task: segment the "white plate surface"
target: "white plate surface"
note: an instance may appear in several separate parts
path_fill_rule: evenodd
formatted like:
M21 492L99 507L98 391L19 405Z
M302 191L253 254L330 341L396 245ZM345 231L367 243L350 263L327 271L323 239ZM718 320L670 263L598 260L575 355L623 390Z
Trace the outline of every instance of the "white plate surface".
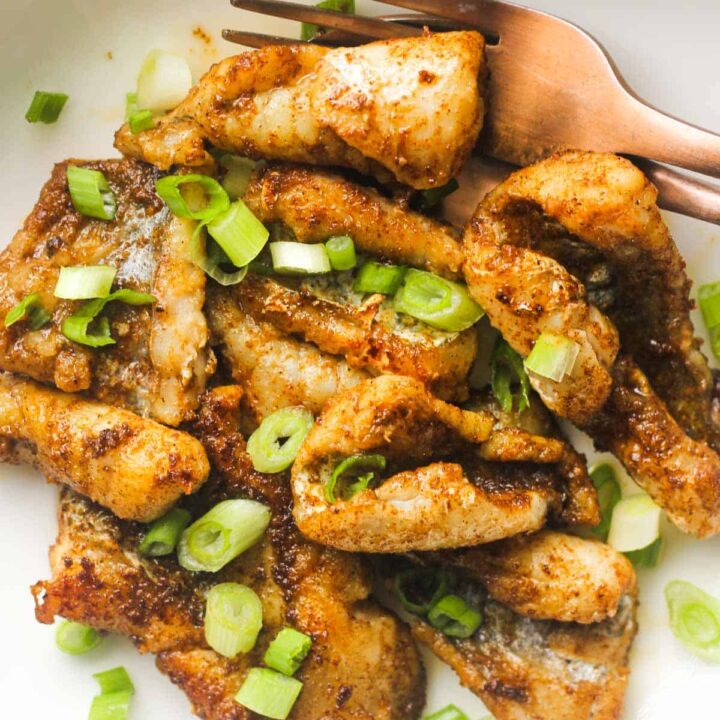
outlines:
M156 46L188 55L196 75L217 59L234 51L218 37L221 27L230 27L282 34L298 32L296 25L232 10L221 0L0 0L0 151L2 156L0 242L5 245L31 208L54 162L73 156L90 158L113 156L112 135L122 118L125 92L133 88L136 71L147 50ZM90 674L120 664L126 665L137 686L131 718L192 719L185 696L156 671L151 657L139 657L128 640L113 637L87 656L74 658L62 655L54 646L53 629L35 623L29 585L48 576L47 549L55 534L55 491L30 470L0 466L0 615L4 631L0 657L1 718L76 720L85 718L96 688ZM583 26L605 44L633 86L654 104L700 125L720 130L720 4L715 0L695 0L685 3L656 0L533 0L533 6L556 13ZM717 719L720 670L691 656L675 641L669 629L662 591L666 582L677 577L690 580L720 597L720 539L696 543L668 528L666 552L658 569L641 572L640 634L634 648L625 717L629 720ZM713 226L668 215L668 221L696 283L720 279L720 230ZM481 703L458 685L452 671L431 660L428 710L436 710L452 700L476 720L486 715ZM72 96L59 123L53 126L28 125L23 117L34 89L62 91ZM199 27L212 38L208 44L192 32Z

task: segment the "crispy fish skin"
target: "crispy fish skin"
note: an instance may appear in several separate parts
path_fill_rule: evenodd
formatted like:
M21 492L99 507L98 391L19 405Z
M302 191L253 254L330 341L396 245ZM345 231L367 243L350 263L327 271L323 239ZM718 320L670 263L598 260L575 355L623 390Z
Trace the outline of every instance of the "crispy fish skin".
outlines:
M451 280L462 280L463 254L459 236L453 228L404 207L382 196L374 189L362 186L328 171L271 163L254 171L242 200L264 224L282 223L291 229L298 241L312 243L326 240L332 236L349 235L359 251L397 263L429 271Z
M491 322L518 353L527 358L541 333L550 332L570 338L578 344L579 354L571 371L559 382L529 372L532 384L548 407L561 416L580 423L590 418L606 402L612 384L611 369L619 348L616 328L588 299L585 286L559 262L543 251L542 244L548 225L560 225L569 232L584 237L607 234L634 236L646 218L644 208L635 209L647 196L648 181L629 162L607 155L579 154L586 162L579 162L572 154L565 154L515 172L481 202L464 235L465 275L471 295L483 306Z
M183 495L195 492L208 477L209 463L201 444L187 433L166 427L123 409L91 401L6 374L0 374L0 435L6 441L0 449L3 461L32 463L53 482L66 484L112 511L120 517L148 522L162 515Z
M249 415L252 430L267 416L281 408L296 405L303 405L315 414L319 414L326 401L338 392L353 386L369 377L365 371L350 367L345 359L325 353L313 345L285 335L268 323L255 321L234 298L231 294L218 288L208 288L207 313L213 336L212 341L219 349L230 369L233 378L245 391L242 399L244 414Z
M196 517L221 500L244 496L268 504L273 516L266 538L213 576L188 572L179 567L173 556L156 559L139 558L135 549L143 531L137 524L122 522L74 494L65 492L61 506L59 540L51 552L52 580L35 585L38 620L50 623L55 613L93 626L129 634L142 652L157 653L157 666L185 691L197 715L208 720L249 720L256 716L233 702L249 668L260 665L267 646L281 628L290 625L313 637L312 651L296 675L305 685L290 720L351 719L405 720L418 718L424 702L424 675L419 656L406 627L368 599L371 578L361 559L304 541L291 520L289 487L284 475L263 475L254 471L238 427L239 386L219 388L206 395L193 430L203 441L216 471L211 481L187 503ZM229 661L206 647L203 630L204 593L217 582L240 582L253 588L263 602L264 626L254 650Z
M437 554L443 565L464 569L469 577L481 583L493 599L520 615L535 619L589 624L599 622L615 615L624 596L635 591L636 577L631 563L623 555L604 543L552 530L543 530L527 535L521 535L469 549Z
M155 168L133 160L67 161L56 165L31 214L0 257L0 315L4 315L30 293L39 293L44 308L54 314L50 323L34 332L22 321L8 328L0 324L0 369L21 373L69 392L86 391L97 399L126 408L174 426L190 415L205 385L206 376L212 372L214 359L207 346L208 333L203 311L205 274L186 259L186 250L194 224L171 215L155 192L154 184L159 176ZM117 286L154 294L156 305L134 306L113 302L103 312L109 317L115 345L97 350L71 342L60 332L63 319L78 309L83 301L60 300L52 295L61 266L97 264L115 266ZM116 220L104 221L83 216L72 206L65 173L69 164L103 172L117 198Z
M212 67L177 108L148 131L133 135L126 124L116 133L116 147L126 155L143 159L165 170L174 165L206 165L210 159L204 143L249 157L347 167L385 179L392 177L415 188L439 187L452 179L473 148L483 122L484 40L477 32L452 32L413 38L381 41L355 48L325 49L314 45L270 46L223 60Z
M370 552L398 552L468 546L542 528L550 514L563 515L566 445L557 439L531 435L516 428L501 428L494 435L495 419L490 412L467 412L433 397L421 383L408 377L386 375L366 381L331 399L300 449L292 470L295 521L306 536L335 547ZM339 462L358 453L384 455L388 461L387 478L375 489L369 488L346 500L338 496L333 504L326 499L324 485ZM579 521L596 521L594 514Z

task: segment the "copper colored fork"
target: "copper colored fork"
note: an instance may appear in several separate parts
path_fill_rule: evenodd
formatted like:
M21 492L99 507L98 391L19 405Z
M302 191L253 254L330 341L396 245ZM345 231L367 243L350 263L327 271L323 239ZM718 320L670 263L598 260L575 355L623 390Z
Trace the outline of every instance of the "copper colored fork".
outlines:
M720 224L720 188L683 175L652 160L666 163L720 178L720 136L666 115L643 101L631 90L602 46L581 29L552 15L497 0L383 0L387 3L427 14L374 18L360 17L279 0L230 0L237 8L316 24L332 30L313 39L326 45L355 45L371 39L419 35L424 24L438 30L474 26L486 35L489 71L488 110L479 150L496 161L473 157L464 170L461 186L465 192L457 193L446 207L451 220L465 220L484 193L512 170L513 166L529 164L561 148L576 148L628 154L645 171L660 191L659 204L666 209ZM222 33L227 40L257 47L274 43L295 43L299 40L227 30Z

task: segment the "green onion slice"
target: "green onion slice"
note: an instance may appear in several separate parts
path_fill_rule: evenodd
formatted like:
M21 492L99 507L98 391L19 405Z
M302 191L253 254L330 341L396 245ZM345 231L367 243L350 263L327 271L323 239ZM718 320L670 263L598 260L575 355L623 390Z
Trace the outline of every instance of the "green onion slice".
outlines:
M451 704L432 714L425 717L424 720L469 720L467 715L453 704Z
M124 691L125 692L134 692L134 686L124 666L120 666L109 670L93 674L93 678L100 684L101 693L105 694Z
M703 285L698 289L698 300L704 322L708 330L710 337L711 348L715 356L720 359L720 281L715 283Z
M192 75L187 61L183 58L161 50L155 49L147 55L141 67L137 80L137 104L140 109L146 109L158 112L163 112L174 108L181 103L192 87Z
M149 557L158 557L171 554L175 550L183 530L189 525L191 518L190 512L182 508L175 508L153 522L137 548L140 554Z
M280 672L290 677L297 671L312 647L312 640L309 636L287 626L278 634L268 647L262 661L270 668Z
M613 466L607 463L601 463L593 468L590 472L590 476L596 489L601 516L601 521L597 526L591 529L592 534L603 542L607 541L614 509L621 499L621 491Z
M720 663L720 601L688 581L675 580L665 586L665 595L670 615L670 625L674 634L692 653L709 662Z
M83 215L104 220L113 220L116 214L117 206L115 196L102 172L75 166L68 166L66 173L69 191L74 208Z
M31 330L38 330L51 319L51 315L45 309L42 304L39 294L33 293L24 298L21 302L16 305L6 314L4 322L6 328L9 327L22 320L26 320Z
M462 331L472 326L484 315L484 311L470 296L466 286L450 281L428 272L411 269L405 275L404 283L395 296L394 304L397 311L411 316L437 329L452 332Z
M353 285L354 292L369 293L379 293L387 295L391 295L395 294L400 286L407 271L407 268L400 266L384 264L373 261L367 261L361 267Z
M345 501L351 500L354 496L368 488L376 478L376 472L384 470L386 466L386 458L378 454L356 454L343 460L336 466L329 479L324 486L324 493L326 501L332 504L339 498Z
M223 154L219 160L220 164L226 171L222 180L222 185L231 199L235 200L240 198L244 195L250 180L250 178L257 164L255 161L240 156L229 154Z
M63 620L57 628L55 636L56 644L59 649L66 654L75 655L83 654L97 647L102 642L102 636L95 629L79 623L66 620Z
M254 260L264 247L270 234L263 224L259 221L242 200L237 200L225 211L214 217L207 225L208 232L215 240L235 266L240 268L248 265L250 261Z
M580 349L577 343L563 336L550 333L542 333L537 340L531 352L525 361L525 367L536 374L559 383L573 368Z
M229 582L216 585L208 592L204 625L206 641L211 648L225 657L233 658L240 653L247 653L254 647L263 624L263 613L262 604L256 593L249 587L237 583Z
M639 550L631 551L624 553L636 568L653 568L657 566L662 548L662 538L658 537L653 543Z
M251 458L255 470L267 473L276 473L284 470L291 466L305 438L312 427L314 420L312 413L301 406L280 409L264 419L260 425L251 435L247 443L247 451Z
M92 702L88 718L91 720L127 720L130 703L133 693L129 691L119 691L95 696Z
M114 301L118 301L137 306L156 302L156 298L149 294L126 289L121 289L103 298L98 298L84 304L72 315L64 319L61 326L62 333L71 341L91 347L101 347L113 344L117 342L111 336L109 321L106 317L98 317L108 303Z
M467 638L473 635L482 622L482 615L479 610L470 607L461 597L450 594L443 597L430 608L427 615L430 624L450 637Z
M457 180L453 178L446 184L442 186L421 191L421 198L420 207L424 210L430 210L434 208L446 197L456 191L459 187Z
M131 92L126 93L125 113L125 121L128 121L132 114L139 110L137 100L137 93Z
M442 598L448 594L449 588L449 577L446 571L441 569L420 567L422 568L411 568L401 572L395 577L394 588L395 592L403 607L414 614L424 615Z
M230 201L226 191L215 179L206 175L194 174L186 175L171 175L163 177L156 182L156 192L176 216L203 221L209 221L230 208ZM183 195L183 188L188 195L187 199Z
M29 107L25 115L26 120L31 123L41 122L45 124L53 124L57 121L68 99L68 95L61 93L56 93L41 91L36 91Z
M274 270L277 274L292 275L325 274L332 270L327 251L324 244L310 244L288 241L276 241L269 244Z
M355 0L323 0L315 6L319 8L334 10L348 14L355 14ZM325 29L315 24L302 22L301 27L301 39L305 41L311 40L317 35L323 33Z
M235 697L235 701L239 704L255 713L274 720L285 720L290 713L302 689L302 682L272 670L263 668L252 668L248 673L243 684Z
M84 299L107 298L110 294L111 288L117 272L116 268L111 266L98 265L96 266L69 266L61 268L54 291L55 297L74 300Z
M349 235L331 237L325 244L327 254L332 268L337 271L345 271L356 267L357 261L354 243Z
M189 259L222 286L230 286L240 283L245 277L248 271L248 266L235 269L230 260L219 245L211 238L207 237L205 223L198 223L193 234L189 248Z
M234 499L221 502L192 524L182 533L178 547L178 559L181 566L192 571L216 572L236 557L258 542L263 536L269 524L271 514L268 507L258 502L245 499Z
M128 119L128 123L132 134L136 134L153 128L154 124L152 111L148 110L137 110L132 113Z
M658 539L661 510L648 495L643 493L625 498L619 501L613 510L607 542L618 551L625 552L640 550L649 546Z
M522 412L529 406L530 398L530 386L529 379L525 371L522 358L505 340L499 337L492 354L491 385L495 397L503 411L507 413L512 412L513 406L517 405L517 411Z

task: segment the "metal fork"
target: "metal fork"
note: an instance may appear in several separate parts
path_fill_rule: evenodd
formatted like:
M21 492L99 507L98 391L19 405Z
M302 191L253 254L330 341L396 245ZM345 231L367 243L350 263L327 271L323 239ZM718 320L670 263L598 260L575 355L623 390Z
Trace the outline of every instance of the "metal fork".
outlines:
M488 40L487 59L490 72L485 123L479 148L486 157L473 157L465 166L460 182L463 192L455 194L445 208L450 220L465 221L483 194L518 165L526 165L562 148L575 148L628 154L658 186L660 207L720 225L720 187L685 176L651 159L720 178L720 136L664 114L639 98L629 87L603 47L580 28L555 16L498 0L383 0L385 4L418 11L426 15L385 16L380 18L361 17L280 0L231 0L233 6L255 12L306 22L332 29L312 40L329 46L354 45L373 39L420 35L424 24L438 30L475 26ZM255 47L278 43L296 43L300 40L225 29L223 35L227 40Z

